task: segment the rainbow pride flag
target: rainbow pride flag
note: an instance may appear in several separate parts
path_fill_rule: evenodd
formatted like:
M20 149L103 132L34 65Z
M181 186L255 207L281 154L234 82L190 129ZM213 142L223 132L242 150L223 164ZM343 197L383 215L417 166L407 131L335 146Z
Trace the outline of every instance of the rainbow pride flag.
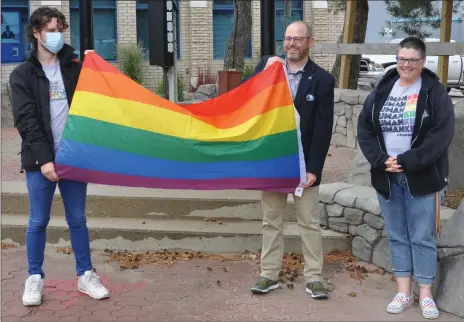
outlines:
M60 178L109 185L171 189L217 190L230 189L272 190L294 192L304 177L302 162L301 144L293 102L284 71L280 64L275 64L232 91L205 102L189 105L179 105L160 97L133 81L92 51L86 55L63 135L62 142L56 157L56 169Z

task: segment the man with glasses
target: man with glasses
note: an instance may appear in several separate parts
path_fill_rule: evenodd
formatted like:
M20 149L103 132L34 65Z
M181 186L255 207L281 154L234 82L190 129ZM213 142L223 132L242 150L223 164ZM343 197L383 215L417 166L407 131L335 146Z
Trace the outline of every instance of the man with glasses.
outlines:
M286 30L284 40L284 50L286 55L282 57L263 57L251 77L265 69L274 63L281 63L285 68L295 107L300 117L299 129L301 134L306 166L306 182L301 196L293 196L296 210L298 227L302 242L302 249L304 257L304 275L306 282L306 292L316 299L328 299L328 294L322 282L323 255L322 248L321 231L319 221L319 186L322 172L332 135L334 104L334 92L335 80L328 72L309 59L309 50L314 44L311 27L303 21L296 21L289 25ZM283 224L283 216L287 202L287 193L267 192L262 192L263 226L263 238L261 256L261 273L257 283L250 288L252 293L266 293L279 287L279 277L284 249Z

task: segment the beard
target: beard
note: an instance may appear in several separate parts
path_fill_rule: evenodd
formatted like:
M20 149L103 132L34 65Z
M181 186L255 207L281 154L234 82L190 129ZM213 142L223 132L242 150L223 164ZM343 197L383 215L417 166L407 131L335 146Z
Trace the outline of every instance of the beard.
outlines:
M288 60L291 61L297 62L302 60L309 56L309 48L307 49L291 47L289 47L285 49L286 55Z

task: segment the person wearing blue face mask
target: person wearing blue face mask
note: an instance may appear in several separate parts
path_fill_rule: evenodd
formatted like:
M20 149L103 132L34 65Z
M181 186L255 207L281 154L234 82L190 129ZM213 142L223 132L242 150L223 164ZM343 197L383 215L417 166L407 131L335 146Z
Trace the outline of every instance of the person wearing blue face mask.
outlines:
M81 69L81 64L76 58L73 48L65 43L63 33L68 27L64 15L54 7L40 7L31 14L28 30L28 36L33 48L27 61L17 66L11 74L10 79L14 121L22 140L21 147L21 167L26 173L26 183L29 195L30 211L26 237L26 241L29 276L26 281L22 300L24 305L41 305L45 274L42 270L46 240L46 229L49 222L52 202L57 184L64 204L67 222L69 226L71 244L76 259L77 289L95 299L108 298L109 291L101 284L100 279L96 274L91 261L89 238L85 210L86 205L87 183L61 179L59 179L55 171L54 160L60 145L62 135Z

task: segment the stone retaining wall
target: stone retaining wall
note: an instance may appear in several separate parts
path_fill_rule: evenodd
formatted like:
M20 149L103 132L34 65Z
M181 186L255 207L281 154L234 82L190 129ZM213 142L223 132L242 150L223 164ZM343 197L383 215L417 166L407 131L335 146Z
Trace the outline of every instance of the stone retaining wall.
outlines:
M320 216L321 224L339 232L346 233L352 235L352 251L354 256L359 259L373 264L391 273L390 254L387 236L376 192L371 186L359 186L347 183L341 182L337 183L320 185ZM450 209L453 213L449 219L442 221L442 234L437 240L437 255L438 261L436 279L433 290L436 296L437 304L441 310L464 317L464 308L462 304L464 300L464 294L461 290L464 286L464 236L462 232L464 228L464 199L459 208L454 211Z
M331 143L335 145L355 149L357 148L357 122L358 116L363 106L365 100L370 93L369 91L339 89L335 89L334 102L334 111L333 134Z
M362 186L341 182L320 185L320 212L319 216L321 225L342 233L346 233L352 236L352 247L353 255L359 259L372 263L386 270L391 272L391 267L389 261L389 251L388 242L380 207L375 189L369 186ZM457 242L449 242L446 240L454 238L453 234L459 235L458 231L451 233L445 233L445 229L448 222L444 221L442 238L437 241L438 245L438 258L442 259L452 255L455 255L453 251L459 250L459 254L464 253L464 239ZM464 199L458 213L455 217L464 217ZM464 220L458 218L463 221L458 224L464 226ZM445 209L452 210L442 207L442 213ZM452 247L459 247L453 250Z
M340 183L325 184L320 186L320 216L321 224L339 232L348 233L353 236L352 245L353 255L357 258L367 262L373 263L391 273L389 250L387 236L384 227L384 221L382 217L376 193L373 188L366 186L356 186L351 184L339 182Z

